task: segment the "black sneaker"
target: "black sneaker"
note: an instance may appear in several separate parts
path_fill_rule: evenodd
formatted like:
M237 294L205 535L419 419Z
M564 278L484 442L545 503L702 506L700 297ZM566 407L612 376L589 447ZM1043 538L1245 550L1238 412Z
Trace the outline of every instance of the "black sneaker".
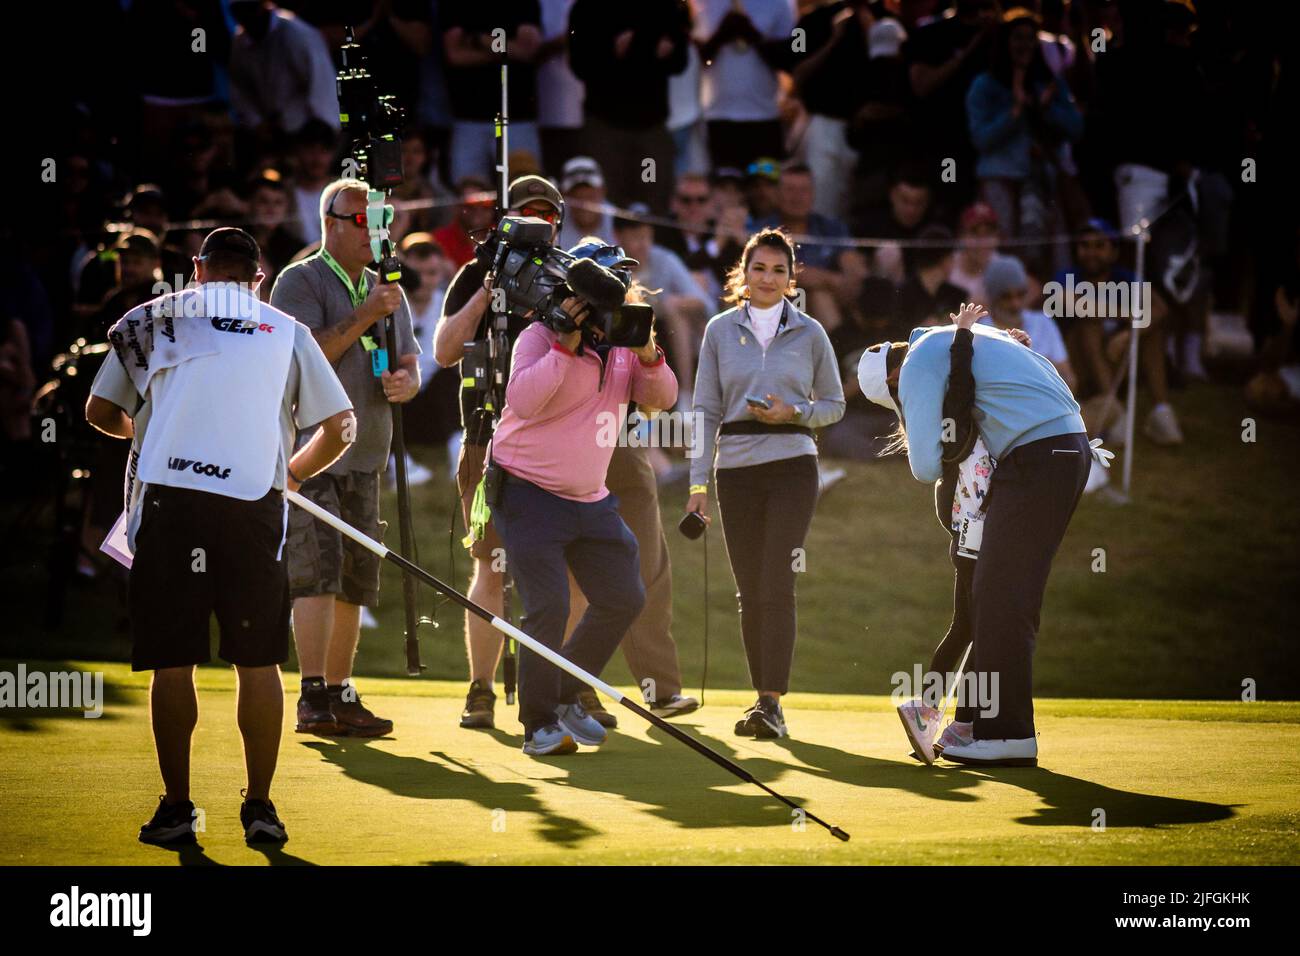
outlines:
M273 803L268 800L246 798L241 806L240 815L241 824L244 828L246 843L253 844L284 844L288 839L286 828L277 816Z
M143 843L162 846L175 846L197 843L194 829L195 806L190 800L171 804L166 802L165 797L160 796L159 805L151 820L140 828L138 839Z
M751 721L754 727L755 737L759 739L776 739L788 736L788 732L781 707L777 698L764 695L759 697Z
M347 733L335 718L331 710L328 696L323 695L319 697L303 695L298 700L296 714L296 732L330 736L336 736Z
M759 703L757 702L745 711L743 717L735 723L734 731L735 735L745 737L752 737L756 736L755 716L759 709Z
M476 680L471 683L460 719L460 727L468 729L495 729L494 708L496 696L482 680Z
M328 690L330 711L342 734L357 737L380 737L391 733L393 729L393 721L379 717L362 705L359 693L349 679L345 684Z
M599 697L595 691L588 689L577 692L577 701L584 711L599 724L606 729L613 729L618 727L617 717L605 709Z

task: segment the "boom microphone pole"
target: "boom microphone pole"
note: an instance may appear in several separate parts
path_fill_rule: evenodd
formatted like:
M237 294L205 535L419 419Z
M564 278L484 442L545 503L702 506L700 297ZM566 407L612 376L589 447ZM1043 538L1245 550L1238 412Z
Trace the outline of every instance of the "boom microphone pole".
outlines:
M350 157L353 165L344 174L356 176L369 184L366 213L371 249L381 283L393 283L401 280L401 269L388 233L394 211L388 201L393 187L403 183L400 132L403 114L391 96L378 96L351 27L347 27L336 82L341 124L345 134L350 132ZM391 402L392 426L392 449L395 461L400 547L403 558L412 555L414 544L401 403ZM419 622L415 582L403 576L403 590L407 671L413 677L422 672L417 635ZM395 372L400 364L395 316L390 313L384 319L384 348L370 351L374 375L379 378L385 371Z
M508 316L504 310L494 311L494 320L488 338L488 358L490 382L487 399L498 412L505 404L505 386L509 372L509 357ZM501 66L501 102L495 125L496 166L499 176L495 217L496 223L500 223L508 208L509 173L508 168L508 65L503 62ZM505 639L502 663L505 696L508 706L515 703L517 683L517 644L508 634ZM507 566L503 579L503 612L508 620L512 588Z
M657 728L747 783L752 784L826 829L839 840L847 842L850 838L845 831L828 823L757 779L743 767L647 709L508 622L494 615L428 572L369 537L297 492L287 491L286 496L291 502L381 558L389 561L401 569L405 577L418 580L444 594L470 612L487 621L505 636L512 638L557 667L630 710Z

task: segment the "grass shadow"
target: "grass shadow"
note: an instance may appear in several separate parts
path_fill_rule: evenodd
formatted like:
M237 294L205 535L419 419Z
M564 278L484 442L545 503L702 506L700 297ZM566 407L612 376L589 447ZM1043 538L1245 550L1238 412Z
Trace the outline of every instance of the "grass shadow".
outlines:
M1016 823L1033 826L1065 826L1092 827L1096 810L1103 810L1105 828L1154 828L1185 824L1201 824L1224 820L1235 816L1236 806L1122 790L1040 768L981 768L976 771L979 776L1025 789L1038 795L1046 805L1035 810L1032 814L1015 818Z
M534 814L543 822L538 834L548 842L564 846L573 846L600 832L584 822L555 812L536 796L534 785L521 782L500 782L487 777L472 765L445 757L430 759L396 754L368 746L368 742L359 738L331 738L327 740L304 741L304 745L341 769L348 777L386 790L398 796L424 800L468 800L489 811L500 810Z

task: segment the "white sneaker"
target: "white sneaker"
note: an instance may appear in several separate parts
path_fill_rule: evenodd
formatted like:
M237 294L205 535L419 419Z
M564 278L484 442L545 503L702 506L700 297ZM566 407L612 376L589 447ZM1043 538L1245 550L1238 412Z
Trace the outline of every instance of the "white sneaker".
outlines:
M847 475L847 470L839 466L831 466L823 465L819 463L818 468L820 484L820 490L823 494Z
M1037 741L1036 737L1022 739L974 740L968 743L945 747L942 756L946 759L969 765L1000 766L1037 766Z
M407 457L407 478L409 486L417 486L425 484L432 480L434 475L432 470L416 461L408 454Z
M924 704L918 700L914 699L905 702L896 708L904 729L916 755L928 765L932 765L935 759L934 742L940 731L941 713L935 708Z
M695 698L678 694L666 699L653 701L649 708L652 714L659 717L669 719L694 712L699 708L699 701Z
M959 722L954 720L949 723L935 743L934 747L936 756L940 756L947 747L954 746L965 746L973 741L973 724L969 722Z
M360 627L364 629L377 629L380 625L368 607L362 606L360 610Z
M1184 438L1177 417L1172 406L1167 403L1161 403L1153 408L1146 420L1144 426L1144 432L1147 437L1156 444L1169 446L1183 444Z

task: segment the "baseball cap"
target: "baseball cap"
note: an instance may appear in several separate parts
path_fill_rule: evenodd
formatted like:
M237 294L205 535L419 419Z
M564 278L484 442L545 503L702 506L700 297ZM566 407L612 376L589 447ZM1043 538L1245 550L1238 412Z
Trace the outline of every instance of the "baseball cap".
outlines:
M147 229L136 227L122 232L114 244L113 249L119 252L130 252L155 257L160 255L160 245L154 233Z
M255 239L247 231L234 227L221 227L210 232L205 238L200 248L199 259L206 260L214 254L228 255L250 260L256 267L260 262L260 249Z
M652 211L648 205L642 202L634 202L627 206L621 215L615 219L614 225L616 229L630 228L642 225L649 225L644 220L652 215Z
M888 387L887 358L891 347L891 343L882 343L865 349L859 362L857 375L860 388L865 398L892 411L899 412Z
M983 202L976 202L966 208L963 212L960 219L960 227L962 231L968 231L986 225L997 228L999 224L999 217L991 205Z
M604 187L605 183L601 169L596 160L590 157L580 156L571 159L565 163L562 170L561 185L562 191L566 193L580 185L587 185L599 188Z
M558 211L562 206L563 201L560 192L549 180L537 175L526 175L515 179L509 186L508 203L509 208L519 208L531 202L540 201L547 203Z
M883 18L872 25L868 33L868 48L869 58L891 57L899 54L903 43L907 40L908 33L900 22L891 18Z

